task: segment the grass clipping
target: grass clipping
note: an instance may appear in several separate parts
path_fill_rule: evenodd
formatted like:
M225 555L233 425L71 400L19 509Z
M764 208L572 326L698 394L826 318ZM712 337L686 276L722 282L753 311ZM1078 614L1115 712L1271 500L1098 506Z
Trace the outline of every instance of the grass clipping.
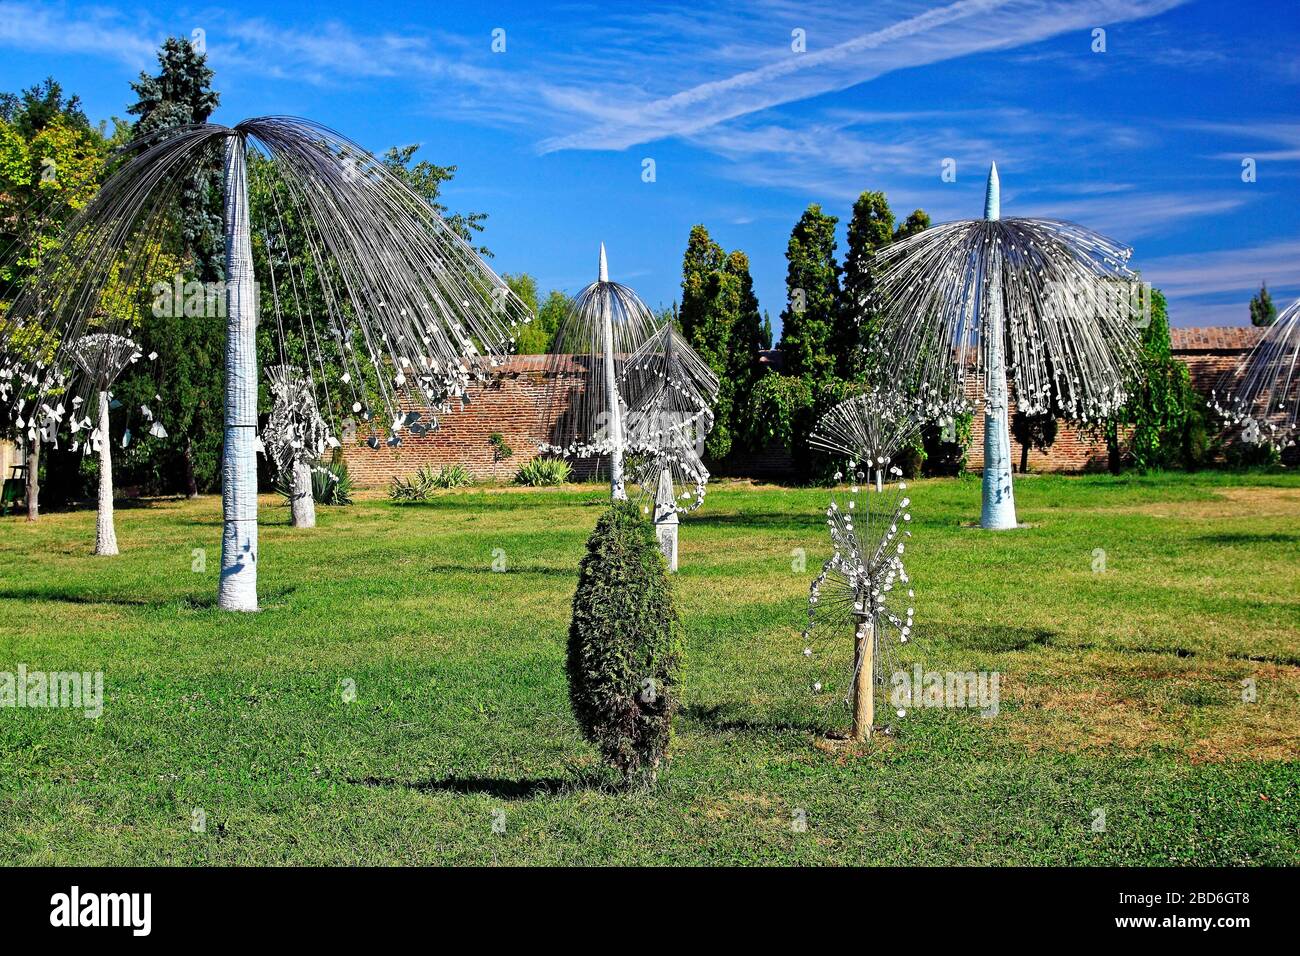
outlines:
M573 712L587 739L598 747L605 762L623 774L628 785L653 786L670 741L672 720L679 705L679 687L682 652L681 631L664 562L651 526L633 503L616 501L598 522L581 563L567 651L567 671Z

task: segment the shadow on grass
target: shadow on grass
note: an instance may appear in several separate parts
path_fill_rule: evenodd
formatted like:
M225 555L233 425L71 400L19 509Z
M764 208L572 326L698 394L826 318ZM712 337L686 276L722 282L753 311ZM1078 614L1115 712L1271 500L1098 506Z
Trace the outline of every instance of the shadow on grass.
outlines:
M216 594L171 596L154 599L74 592L57 588L22 588L18 589L0 589L0 600L8 599L27 602L34 601L45 601L78 605L108 605L112 606L162 608L178 606L186 609L201 610L216 609ZM261 591L260 602L263 607L269 607L282 602L295 591L295 586Z
M683 521L683 525L706 527L776 527L786 530L805 528L818 529L825 527L826 517L820 512L795 512L754 513L740 512L742 513L693 515Z
M747 713L745 709L735 703L725 702L717 705L690 705L682 709L681 715L684 719L700 723L712 731L755 733L764 734L798 732L823 732L828 729L822 722L804 717L778 716L757 718Z
M541 797L557 796L583 790L596 790L609 789L608 783L593 775L580 775L569 779L551 777L528 780L487 777L451 777L418 781L408 781L371 777L347 780L350 784L379 788L401 788L423 792L437 792L467 795L484 795L507 801L529 800Z
M1209 544L1230 545L1275 544L1293 544L1300 543L1300 534L1281 532L1246 533L1223 533L1198 536L1193 540Z

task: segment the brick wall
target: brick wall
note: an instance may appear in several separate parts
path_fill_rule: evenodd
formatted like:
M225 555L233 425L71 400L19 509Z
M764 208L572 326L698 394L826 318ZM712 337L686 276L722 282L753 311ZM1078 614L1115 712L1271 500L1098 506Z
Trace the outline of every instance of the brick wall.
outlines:
M554 421L547 413L547 397L582 387L579 369L573 364L558 365L543 356L516 356L499 369L489 382L471 384L466 407L441 417L440 428L420 438L406 435L401 448L373 450L363 445L346 447L345 457L354 480L362 487L382 487L399 475L409 475L423 465L461 464L479 479L510 480L518 468L538 453L538 447ZM1172 352L1188 365L1194 386L1205 394L1255 345L1263 330L1251 327L1172 328ZM1055 444L1046 454L1031 450L1030 471L1082 471L1106 467L1106 447L1083 436L1075 425L1061 422ZM790 456L783 448L776 446L757 452L736 453L719 473L770 479L786 478L793 470ZM976 411L967 467L977 471L983 468L983 420L980 383L972 382L968 392ZM513 457L494 466L488 436L499 431L513 450ZM779 352L763 352L762 362L779 368ZM579 475L590 474L601 463L576 463ZM1018 468L1021 447L1012 441L1013 458Z

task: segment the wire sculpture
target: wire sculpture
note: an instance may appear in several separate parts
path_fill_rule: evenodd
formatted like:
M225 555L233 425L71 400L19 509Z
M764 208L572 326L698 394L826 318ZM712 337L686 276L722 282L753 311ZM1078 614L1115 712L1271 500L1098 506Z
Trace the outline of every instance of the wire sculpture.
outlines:
M267 368L273 400L272 410L262 434L264 449L284 484L288 486L291 509L291 524L296 527L314 527L315 519L312 474L319 461L329 448L338 446L339 442L330 432L328 424L320 414L311 385L299 367L280 365Z
M342 415L358 417L372 447L379 447L381 423L388 422L390 445L424 413L447 412L463 401L470 381L485 378L513 348L517 327L531 318L526 307L422 198L360 146L318 123L292 117L261 117L230 127L208 124L158 131L125 147L121 165L66 227L58 244L0 321L0 341L8 358L0 364L19 407L39 408L79 387L68 379L72 351L92 320L111 331L128 320L102 317L99 303L112 279L129 287L150 275L175 226L174 203L197 169L219 161L224 171L226 278L220 298L226 306L226 434L223 446L223 542L218 607L234 610L256 610L256 506L257 382L255 336L260 306L253 266L253 235L250 223L250 162L270 193L278 224L263 238L287 271L271 268L267 276L279 336L296 317L302 350L314 365L308 376L315 388L326 388L325 357L343 367L334 369L337 395L324 395L333 430L350 430ZM48 440L60 425L45 418L40 435ZM290 234L302 239L287 256L281 246ZM308 288L323 305L317 312Z
M880 274L871 305L882 313L884 363L926 390L927 418L943 418L963 406L969 372L982 381L985 399L985 465L981 527L1016 527L1009 441L1007 375L1014 377L1018 409L1032 415L1059 408L1068 419L1086 421L1109 414L1126 400L1126 384L1137 369L1138 338L1134 307L1141 308L1141 286L1128 264L1131 251L1089 229L1064 221L1000 217L1000 183L995 165L987 182L985 218L941 224L878 251Z
M910 538L911 503L901 469L891 461L922 425L914 402L880 388L836 405L817 423L812 440L819 448L848 457L846 472L837 473L835 479L847 478L851 486L843 506L833 495L825 515L834 551L810 586L804 655L825 672L812 686L814 694L844 700L852 712L852 739L860 741L873 734L875 689L896 666L897 648L908 641L913 630L914 592L904 564L905 540ZM836 637L852 625L854 649L846 696L837 681L844 668L837 663L838 639L819 649L814 647L814 629L819 625ZM868 485L865 494L860 493L864 480Z
M609 280L604 244L600 248L598 279L580 292L572 301L552 341L546 372L549 384L539 409L549 440L540 445L542 451L567 457L586 458L609 456L611 495L614 500L627 499L623 460L628 453L654 455L659 450L653 445L628 435L623 425L631 409L641 407L651 386L650 379L625 380L624 372L630 358L657 334L659 322L631 288Z
M98 455L99 463L95 555L108 556L119 554L113 511L113 487L109 420L112 398L110 392L112 385L127 367L141 358L142 354L131 339L111 333L93 333L81 337L72 356L96 395L97 421L89 434L86 447ZM77 431L78 423L74 415L73 430Z
M683 514L694 510L703 503L709 475L702 461L703 442L714 423L713 407L720 385L717 376L677 330L670 319L627 360L622 379L624 393L639 396L627 414L627 432L632 446L651 450L631 455L628 462L633 482L639 487L641 499L659 498L662 475L666 474L671 488L671 501L663 505Z
M1241 438L1249 443L1267 442L1279 447L1286 447L1295 443L1300 424L1300 299L1284 310L1247 355L1217 383L1212 393L1212 407L1232 426L1241 426Z

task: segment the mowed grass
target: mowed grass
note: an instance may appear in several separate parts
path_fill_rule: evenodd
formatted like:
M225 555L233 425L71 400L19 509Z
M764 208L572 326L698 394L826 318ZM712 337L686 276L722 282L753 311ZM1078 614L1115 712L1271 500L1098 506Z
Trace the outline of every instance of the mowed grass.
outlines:
M830 550L823 518L828 491L719 483L681 529L681 573L672 581L689 643L684 701L670 762L654 792L617 792L571 719L562 659L577 565L604 501L601 488L457 490L415 507L374 498L345 509L322 508L315 531L294 531L277 499L263 499L260 567L261 613L228 615L213 609L220 528L219 500L161 501L118 510L119 558L93 558L93 511L0 521L0 670L104 671L106 699L100 720L69 711L0 709L0 862L15 864L1295 864L1300 846L1300 483L1295 476L1029 477L1016 483L1023 530L992 535L962 526L978 515L976 479L914 482L909 568L916 587L917 636L904 660L932 670L998 671L1001 707L993 718L973 710L919 709L894 722L897 735L854 752L818 747L822 734L845 721L832 674L825 694L812 693L817 664L801 656L808 583ZM206 832L192 832L195 807L206 814ZM206 549L206 571L194 572L195 549Z

